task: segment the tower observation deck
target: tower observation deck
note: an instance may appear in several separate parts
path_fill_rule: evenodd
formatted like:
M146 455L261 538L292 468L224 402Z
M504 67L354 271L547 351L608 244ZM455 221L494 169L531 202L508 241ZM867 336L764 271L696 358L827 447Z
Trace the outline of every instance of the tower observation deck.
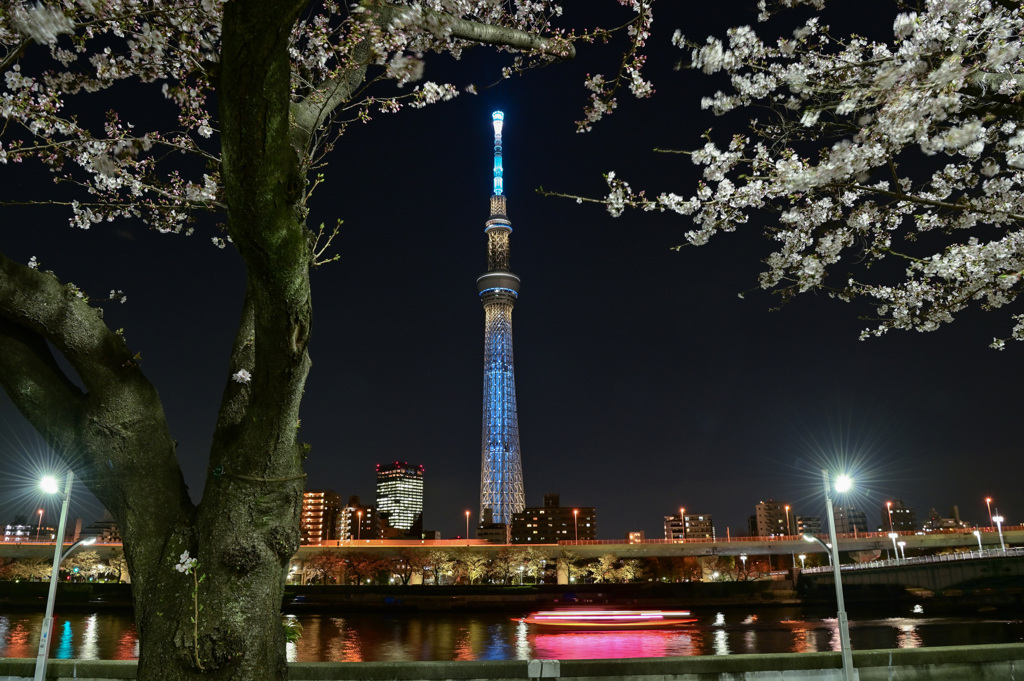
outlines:
M520 279L509 270L511 225L506 214L506 198L503 192L502 139L503 112L497 111L492 114L494 133L493 193L490 199L490 215L484 230L487 237L487 272L477 279L477 287L485 313L485 322L480 519L485 519L485 509L490 509L493 522L511 525L513 513L522 511L525 504L515 391L511 313L519 291Z

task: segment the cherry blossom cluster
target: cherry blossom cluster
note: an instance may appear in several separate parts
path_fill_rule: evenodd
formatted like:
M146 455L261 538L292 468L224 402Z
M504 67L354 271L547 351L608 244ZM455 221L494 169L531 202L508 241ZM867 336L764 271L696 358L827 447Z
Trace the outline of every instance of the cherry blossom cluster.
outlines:
M216 112L213 107L223 10L223 0L16 0L0 16L0 115L6 123L0 142L0 164L39 160L71 191L66 202L72 212L71 225L81 228L120 217L138 220L161 232L190 234L198 211L222 211ZM306 149L297 149L309 169L321 164L348 121L369 121L374 113L394 113L405 106L420 107L454 98L459 90L451 83L423 82L425 54L444 51L459 58L463 49L479 40L514 54L513 71L570 55L575 34L554 25L563 12L552 0L409 0L347 4L331 0L314 4L293 27L290 50L294 106L323 107L330 115L316 117ZM644 18L627 25L634 44L631 65L619 78L640 94L651 90L639 75L640 51L650 24L649 2L622 1ZM130 86L142 108L131 114L122 109L96 117L96 94L117 91ZM509 31L538 40L509 39Z
M625 85L636 98L647 98L654 94L653 84L642 74L647 56L643 53L653 20L653 0L618 0L620 4L630 8L637 16L624 25L628 39L628 47L620 64L619 71L613 78L600 73L587 76L583 85L590 93L588 102L584 110L584 118L576 122L577 132L590 132L594 124L613 112L617 105L617 92ZM590 42L599 40L606 41L619 29L583 32L578 38Z
M978 0L928 0L914 13L895 2L892 39L838 38L818 11L792 32L772 42L763 41L749 25L731 29L725 38L696 43L677 33L673 42L689 53L691 67L709 74L726 73L732 87L704 99L701 105L719 114L755 107L760 111L745 132L724 140L708 138L704 146L689 154L704 176L691 196L668 193L650 199L610 173L606 207L615 215L630 207L679 213L694 223L686 235L688 244L703 245L714 234L748 222L760 223L777 245L760 277L761 286L787 297L802 291L824 290L844 301L863 296L875 302L877 317L863 335L880 335L891 329L934 330L971 304L990 310L1014 302L1021 290L1024 258L1024 16L1019 3ZM820 11L825 3L788 0L770 8L761 2L762 19L770 18L780 5L810 4ZM1017 316L1008 337L1024 341L1024 318Z

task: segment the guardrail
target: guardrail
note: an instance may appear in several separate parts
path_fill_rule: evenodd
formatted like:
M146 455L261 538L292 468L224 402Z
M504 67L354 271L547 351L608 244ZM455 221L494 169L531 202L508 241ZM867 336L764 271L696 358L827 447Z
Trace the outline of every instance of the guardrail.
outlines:
M912 565L954 562L986 558L994 558L1010 556L1024 556L1024 547L1012 547L1005 550L997 549L986 549L978 551L960 552L927 556L918 556L907 558L879 560L862 563L844 564L840 566L842 572L889 567L900 567ZM801 569L801 572L810 574L819 573L832 573L832 566L821 566Z

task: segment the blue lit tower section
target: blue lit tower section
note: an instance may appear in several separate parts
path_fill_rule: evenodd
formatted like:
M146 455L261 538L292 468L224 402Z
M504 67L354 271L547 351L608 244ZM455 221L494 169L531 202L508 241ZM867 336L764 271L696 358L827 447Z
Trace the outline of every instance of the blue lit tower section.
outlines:
M494 144L493 194L490 198L490 216L484 228L487 236L488 271L477 279L477 287L485 313L485 325L480 520L485 518L485 509L490 509L492 522L511 525L513 514L523 510L525 503L515 392L511 314L520 287L520 279L509 270L511 225L506 215L506 198L503 193L502 164L502 136L503 112L493 112Z

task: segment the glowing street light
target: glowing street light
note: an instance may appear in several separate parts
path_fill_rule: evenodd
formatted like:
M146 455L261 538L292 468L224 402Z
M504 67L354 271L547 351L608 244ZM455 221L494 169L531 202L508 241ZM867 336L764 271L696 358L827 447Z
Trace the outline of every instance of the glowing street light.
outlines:
M578 513L579 513L578 509L573 509L574 521L574 530L575 536L574 543L578 544Z
M799 554L798 557L801 563L801 570L803 570L806 557L806 554Z
M831 486L828 471L823 469L822 474L823 479L827 514L831 543L831 554L833 561L833 577L837 600L837 616L839 627L843 675L843 681L853 681L854 679L848 620L845 608L841 580L841 566L839 560L838 545L833 507L831 497ZM849 476L842 474L835 478L834 487L837 493L843 493L851 489L852 481Z
M785 504L786 528L786 535L788 536L792 534L792 530L790 522L790 506Z
M680 529L681 538L685 541L686 536L685 515L685 508L681 506L680 511Z
M892 540L894 551L895 557L898 565L899 561L899 555L897 547L897 540L899 536L898 533L890 532L887 536Z
M993 526L993 518L991 506L992 498L990 497L986 497L985 500L987 506L988 514L990 521L990 530Z
M40 508L37 512L39 516L39 519L37 527L37 537L36 541L39 542L40 538L41 527L44 510Z
M466 536L465 534L467 541L469 538L469 521L471 512L468 510L465 511L466 527Z
M996 514L991 518L996 524L998 531L1000 542L1002 552L1005 554L1006 548L1001 527L1004 520L1003 516L998 515L998 509L996 509L997 516Z
M892 502L887 500L886 504L889 522L890 522L890 532L894 532L894 527L892 513Z
M363 512L362 510L358 510L357 513L358 520L357 523L357 540L361 540L361 524Z
M979 553L983 551L983 548L981 540L981 534L979 530L974 530L972 533L976 538L978 542L979 548Z
M740 557L742 563L744 576L744 580L746 580L746 567L745 569L747 559L747 555L745 554L741 554Z
M905 550L906 542L904 541L899 541L898 544L901 555L904 562L904 564L906 560L905 555Z
M802 539L809 542L815 542L823 548L828 558L830 566L833 564L831 550L833 544L824 542L816 536L804 533L806 534L801 535Z
M41 681L45 679L47 662L50 644L50 636L52 627L56 588L59 578L59 568L61 563L74 551L80 546L93 544L97 539L93 537L75 542L67 550L62 553L64 536L72 485L74 477L70 469L67 474L57 532L55 539L54 554L45 613L40 634L34 677L34 681ZM57 481L53 477L47 476L40 483L40 487L47 493L57 493L58 489Z

